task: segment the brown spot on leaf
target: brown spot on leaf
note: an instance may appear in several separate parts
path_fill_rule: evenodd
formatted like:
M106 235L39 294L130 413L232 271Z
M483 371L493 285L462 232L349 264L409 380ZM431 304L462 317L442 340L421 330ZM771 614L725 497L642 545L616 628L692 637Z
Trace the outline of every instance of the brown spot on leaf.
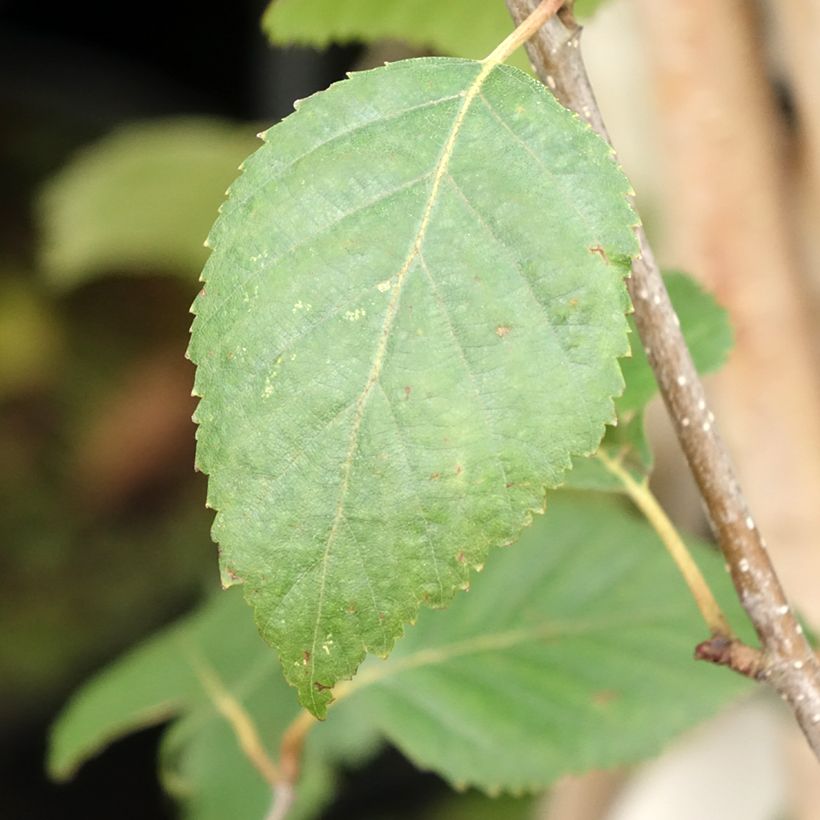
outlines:
M436 480L440 479L441 475L441 473L439 472L435 472L431 474L430 479L432 480Z
M309 651L305 650L303 652L303 666L307 666L309 662L311 657L311 653Z
M509 326L504 325L500 325L496 327L495 332L498 337L503 338L508 335L511 329Z
M461 465L456 465L455 471L455 475L460 475L463 471L463 469Z
M405 399L409 398L412 391L412 388L409 386L405 386L404 389Z
M465 564L466 560L465 552L461 551L457 554L456 559L456 561L461 564Z
M610 264L610 261L603 247L599 245L589 247L589 251L592 253L597 254L603 259L606 264Z
M593 694L592 701L595 706L601 707L605 707L619 699L620 694L613 690L599 690Z
M313 685L319 692L324 691L331 690L333 686L323 684L317 681Z

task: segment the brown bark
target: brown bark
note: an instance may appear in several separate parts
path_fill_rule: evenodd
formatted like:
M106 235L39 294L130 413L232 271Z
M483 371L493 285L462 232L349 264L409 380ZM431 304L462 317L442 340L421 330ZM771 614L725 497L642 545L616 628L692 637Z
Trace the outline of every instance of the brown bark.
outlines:
M820 623L820 555L818 548L820 507L820 388L796 265L784 187L783 134L763 66L759 30L750 3L740 0L708 3L703 0L638 0L652 58L668 164L670 261L696 274L729 309L736 332L736 348L728 366L713 382L713 395L720 415L731 421L725 431L761 528L768 533L779 573L799 606L813 622Z

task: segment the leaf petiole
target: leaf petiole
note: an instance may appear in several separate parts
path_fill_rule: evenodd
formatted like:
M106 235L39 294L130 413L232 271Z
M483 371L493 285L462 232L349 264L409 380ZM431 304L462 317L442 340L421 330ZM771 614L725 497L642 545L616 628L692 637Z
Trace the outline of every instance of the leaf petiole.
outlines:
M647 480L638 483L617 460L613 459L601 448L596 455L606 469L622 483L628 495L656 532L679 570L692 594L704 620L714 637L735 638L726 618L698 566L677 530L649 488Z

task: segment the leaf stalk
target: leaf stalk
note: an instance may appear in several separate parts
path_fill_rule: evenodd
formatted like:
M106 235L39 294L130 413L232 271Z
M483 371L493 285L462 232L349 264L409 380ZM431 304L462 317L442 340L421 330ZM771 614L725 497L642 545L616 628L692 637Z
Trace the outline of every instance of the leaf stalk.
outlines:
M712 636L727 639L735 638L727 620L698 566L680 535L650 489L646 481L637 482L620 463L609 457L602 449L597 452L597 457L611 474L621 482L630 498L655 530L684 579Z

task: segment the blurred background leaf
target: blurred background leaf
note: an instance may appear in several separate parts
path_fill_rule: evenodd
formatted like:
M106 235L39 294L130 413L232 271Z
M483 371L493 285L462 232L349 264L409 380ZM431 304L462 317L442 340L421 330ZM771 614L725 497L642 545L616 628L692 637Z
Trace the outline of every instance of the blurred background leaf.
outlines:
M172 272L194 281L208 254L202 245L229 183L236 177L239 163L256 148L253 128L210 119L181 118L130 124L121 128L81 152L46 185L38 202L41 228L40 266L50 282L60 288L73 287L96 276L114 272L141 273Z
M347 0L341 3L330 0L272 0L265 11L262 24L271 41L278 45L310 45L322 48L332 42L370 42L381 39L401 40L421 48L429 48L441 54L477 59L485 57L514 28L504 2L484 2L478 5L470 0L449 0L446 4L433 0ZM581 17L589 17L603 0L577 0L574 11ZM519 50L518 61L527 66L526 56Z

